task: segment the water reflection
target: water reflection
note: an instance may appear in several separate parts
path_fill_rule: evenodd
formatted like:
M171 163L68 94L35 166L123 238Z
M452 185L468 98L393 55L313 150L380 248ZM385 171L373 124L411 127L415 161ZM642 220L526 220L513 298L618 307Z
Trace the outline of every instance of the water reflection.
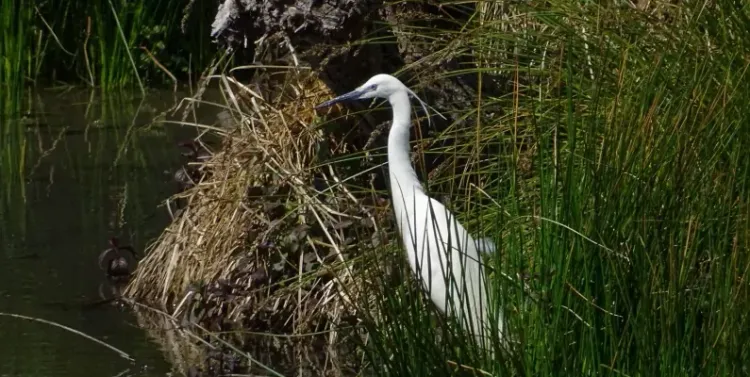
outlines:
M0 312L20 314L56 322L100 339L130 354L137 362L131 363L110 350L78 335L41 323L0 316L0 376L112 376L117 375L162 376L169 370L162 353L133 322L131 314L112 305L102 303L100 296L113 293L104 273L98 266L98 256L110 246L108 240L113 236L141 252L169 221L167 212L159 204L176 190L170 172L180 166L182 157L176 141L195 137L195 130L151 124L151 120L185 95L153 93L145 100L126 95L99 97L89 92L43 92L33 96L33 110L24 119L4 119L5 126L11 121L23 122L23 137L13 146L5 139L4 151L15 150L0 162L2 175L15 171L20 179L3 179L0 216Z

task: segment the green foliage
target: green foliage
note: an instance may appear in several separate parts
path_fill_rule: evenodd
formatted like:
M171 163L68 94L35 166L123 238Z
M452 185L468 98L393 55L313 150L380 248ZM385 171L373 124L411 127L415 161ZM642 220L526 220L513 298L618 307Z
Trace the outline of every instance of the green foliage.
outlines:
M735 2L720 0L712 4L687 4L644 12L627 7L559 2L529 9L475 2L474 14L457 32L414 28L414 39L445 40L444 49L433 49L435 56L460 56L466 67L448 74L471 74L487 86L505 82L505 95L477 95L476 106L457 118L464 119L436 137L430 152L448 156L449 171L430 183L435 188L452 187L452 198L465 197L466 203L452 203L472 230L493 231L499 250L485 259L494 271L490 277L516 347L511 353L499 353L499 344L486 355L439 320L419 293L383 280L374 296L383 316L366 321L369 332L365 353L376 376L508 375L551 376L654 376L747 375L750 353L745 345L750 335L750 288L747 275L750 268L750 161L747 151L750 147L750 81L747 77L750 9ZM405 265L401 252L393 257L393 264ZM469 184L479 182L482 192Z
M16 200L22 193L23 174L25 163L25 137L24 128L19 126L23 102L22 93L26 74L33 70L34 58L26 53L30 46L24 32L30 23L33 16L25 1L2 1L0 5L0 68L0 147L0 179L3 183L2 208L0 214L7 213L5 204L9 201Z
M116 0L78 1L61 0L45 1L6 1L0 8L0 18L14 22L14 27L4 27L4 38L22 43L26 48L14 50L18 58L25 61L28 69L19 76L34 81L50 81L83 82L106 89L120 87L171 84L173 80L165 70L178 77L198 74L212 57L213 51L206 25L210 24L210 15L215 3L205 0L187 2L174 0L158 1L136 1ZM3 57L11 56L5 49ZM18 15L23 15L19 21L15 21Z

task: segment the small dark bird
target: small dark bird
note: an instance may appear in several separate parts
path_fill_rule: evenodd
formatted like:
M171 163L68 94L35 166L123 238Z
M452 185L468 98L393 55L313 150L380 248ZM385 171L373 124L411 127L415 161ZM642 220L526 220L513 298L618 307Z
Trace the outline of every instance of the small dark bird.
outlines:
M195 186L196 182L200 182L206 173L205 169L201 168L201 164L212 158L212 153L206 148L204 144L194 140L178 141L177 146L188 149L180 154L187 159L188 163L184 166L180 167L173 175L173 179L179 186L179 191L184 191Z
M173 175L173 180L178 184L180 192L193 187L196 181L200 180L200 176L198 172L194 169L190 169L185 167L180 167Z
M130 246L120 246L117 238L109 238L110 247L102 252L99 256L99 266L105 273L108 277L116 280L126 278L135 270L138 264L138 260L135 250Z
M178 142L179 147L187 148L189 151L181 153L183 156L194 162L203 162L209 159L212 155L211 153L203 144L193 140L188 140Z

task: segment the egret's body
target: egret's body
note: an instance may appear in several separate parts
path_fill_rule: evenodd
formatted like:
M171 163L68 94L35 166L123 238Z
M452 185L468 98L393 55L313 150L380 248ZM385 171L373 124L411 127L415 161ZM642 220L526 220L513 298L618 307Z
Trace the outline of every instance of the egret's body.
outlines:
M455 315L463 326L476 336L483 336L488 328L488 300L481 258L477 245L484 249L493 249L493 245L486 240L475 241L451 213L439 202L427 196L410 161L409 146L411 119L411 110L409 95L413 94L406 86L393 76L381 74L373 77L358 89L317 106L322 107L347 100L374 98L386 98L393 108L393 119L388 140L388 161L392 202L398 227L412 271L422 283L434 304L443 312Z

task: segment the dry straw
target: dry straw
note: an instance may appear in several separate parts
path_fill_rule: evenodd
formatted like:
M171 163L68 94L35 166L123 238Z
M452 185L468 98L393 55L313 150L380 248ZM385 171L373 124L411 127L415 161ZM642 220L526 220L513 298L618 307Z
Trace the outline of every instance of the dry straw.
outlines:
M378 232L377 225L388 211L366 206L342 185L334 167L319 161L319 151L339 142L312 123L317 119L312 107L332 95L313 72L302 70L288 70L259 78L252 88L226 76L210 77L219 82L236 126L233 130L205 127L210 132L221 134L223 147L200 166L204 177L181 196L187 205L150 248L126 292L127 296L158 307L184 324L195 323L214 331L226 330L227 321L246 329L259 329L287 334L334 329L352 312L352 302L361 302L357 288L363 285L364 274L354 273L359 249ZM330 331L329 341L335 342L336 332Z

